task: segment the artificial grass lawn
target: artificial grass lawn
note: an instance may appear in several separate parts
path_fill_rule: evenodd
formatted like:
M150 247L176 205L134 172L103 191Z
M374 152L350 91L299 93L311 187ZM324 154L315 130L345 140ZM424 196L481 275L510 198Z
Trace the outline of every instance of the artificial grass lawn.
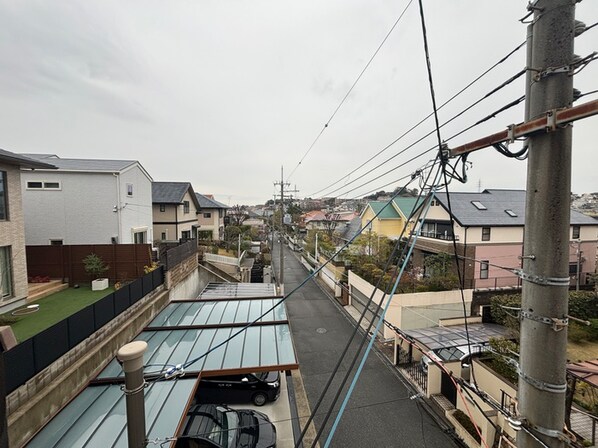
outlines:
M110 288L100 291L92 291L90 286L81 286L78 288L69 288L33 302L40 305L39 311L25 316L20 316L18 321L10 325L18 341L21 342L31 337L55 324L113 292L115 288ZM10 318L10 312L4 315Z

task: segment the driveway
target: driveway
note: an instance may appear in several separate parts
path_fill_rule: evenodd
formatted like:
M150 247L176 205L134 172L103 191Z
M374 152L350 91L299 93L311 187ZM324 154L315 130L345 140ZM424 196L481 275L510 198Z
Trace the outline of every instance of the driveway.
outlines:
M331 447L396 447L409 448L456 447L455 443L411 397L413 393L407 388L399 374L378 352L372 350L333 439ZM354 323L341 309L314 281L310 280L286 301L290 323L300 367L300 371L310 405L313 409L342 351L354 328ZM307 277L308 273L292 251L285 247L285 292L289 292ZM350 365L352 355L360 342L353 342L353 349L343 362L315 419L316 429L320 428L326 411L339 384ZM332 414L320 441L322 447L337 414ZM279 249L277 243L273 252L275 270L279 267L278 259ZM342 393L337 408L344 397Z

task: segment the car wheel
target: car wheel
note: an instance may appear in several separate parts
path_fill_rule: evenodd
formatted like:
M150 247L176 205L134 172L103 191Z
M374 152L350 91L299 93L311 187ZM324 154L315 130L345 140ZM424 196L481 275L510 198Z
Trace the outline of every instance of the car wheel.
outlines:
M257 392L259 393L254 394L252 399L253 403L257 406L262 406L266 403L267 399L267 396L263 393Z

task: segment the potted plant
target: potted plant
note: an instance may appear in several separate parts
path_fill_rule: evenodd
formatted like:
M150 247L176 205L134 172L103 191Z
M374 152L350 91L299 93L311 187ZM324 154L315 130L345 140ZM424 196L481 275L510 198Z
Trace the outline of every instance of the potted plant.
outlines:
M97 255L93 253L83 258L84 268L87 273L93 277L92 284L92 290L94 291L107 289L109 285L109 281L108 278L101 278L102 274L108 270L110 266L106 266L102 258Z

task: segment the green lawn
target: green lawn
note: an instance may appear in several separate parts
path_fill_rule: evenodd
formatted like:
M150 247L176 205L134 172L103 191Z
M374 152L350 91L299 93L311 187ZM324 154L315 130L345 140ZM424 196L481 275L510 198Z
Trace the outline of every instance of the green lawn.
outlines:
M32 314L18 317L18 320L14 323L10 324L16 337L19 342L23 341L31 337L93 303L104 297L114 291L113 287L102 291L92 291L90 286L82 286L76 289L74 288L69 288L46 297L34 302L40 305L39 311ZM8 313L2 316L8 317L12 316Z

